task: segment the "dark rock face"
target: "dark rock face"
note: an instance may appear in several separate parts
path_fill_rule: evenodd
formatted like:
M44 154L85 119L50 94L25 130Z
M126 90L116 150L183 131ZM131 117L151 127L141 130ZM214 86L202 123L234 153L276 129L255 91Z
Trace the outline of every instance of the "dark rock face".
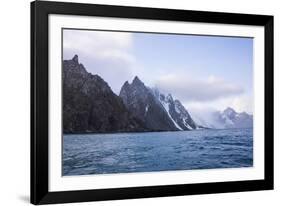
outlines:
M63 127L64 133L73 133L96 132L142 131L146 131L144 124L141 120L136 118L128 111L121 98L114 94L108 85L100 76L91 74L87 72L83 65L79 63L77 54L75 55L72 60L64 60L63 63Z
M175 120L176 118L178 123L184 130L187 130L196 129L197 127L196 123L194 121L186 109L181 103L179 100L176 100L174 101L176 114L175 116Z
M132 83L125 82L121 89L119 96L121 97L128 110L138 119L145 123L145 125L149 130L154 131L174 131L179 130L175 125L161 104L155 97L151 89L145 86L143 82L137 77L135 77Z

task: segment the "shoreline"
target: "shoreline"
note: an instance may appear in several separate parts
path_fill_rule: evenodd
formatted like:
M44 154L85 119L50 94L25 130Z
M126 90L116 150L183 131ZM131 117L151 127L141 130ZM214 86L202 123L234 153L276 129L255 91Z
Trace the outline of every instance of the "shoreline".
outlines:
M148 133L156 133L173 132L190 132L194 131L211 130L224 130L241 129L254 129L250 127L251 128L226 128L222 129L218 128L206 128L190 130L177 130L165 131L161 130L157 131L124 131L106 132L80 132L66 133L62 133L62 135L88 135L109 134L131 134Z

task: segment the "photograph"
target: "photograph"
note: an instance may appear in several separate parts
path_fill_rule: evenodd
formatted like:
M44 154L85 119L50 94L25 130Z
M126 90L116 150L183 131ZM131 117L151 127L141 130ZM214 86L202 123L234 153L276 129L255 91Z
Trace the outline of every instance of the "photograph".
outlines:
M211 8L194 10L190 6L177 8L174 4L164 7L141 4L119 5L71 2L33 1L30 5L30 88L30 128L30 165L30 203L35 204L51 204L102 201L194 195L200 199L202 195L222 193L268 190L274 190L274 31L274 15L262 12L232 11Z
M62 35L62 144L62 176L111 174L143 172L163 172L182 170L224 169L253 167L253 117L254 113L253 70L253 37L217 36L205 35L120 31L62 28Z

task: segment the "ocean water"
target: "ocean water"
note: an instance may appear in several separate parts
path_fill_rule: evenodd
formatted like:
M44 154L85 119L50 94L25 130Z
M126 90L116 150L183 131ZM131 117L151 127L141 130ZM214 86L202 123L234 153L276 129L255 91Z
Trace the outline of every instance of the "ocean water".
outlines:
M182 170L221 168L232 168L249 167L253 166L253 133L252 128L248 129L201 130L170 132L129 133L105 134L76 134L63 136L63 176L78 175L101 174L119 173L142 172Z

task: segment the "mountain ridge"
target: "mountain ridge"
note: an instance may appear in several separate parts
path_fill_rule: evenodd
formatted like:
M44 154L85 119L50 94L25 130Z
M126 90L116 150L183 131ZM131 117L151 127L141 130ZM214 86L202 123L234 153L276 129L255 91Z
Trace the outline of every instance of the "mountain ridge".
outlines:
M133 80L131 84L127 82L124 83L120 91L119 97L122 99L128 110L132 112L135 117L145 122L147 128L158 131L176 131L177 129L173 122L168 115L164 110L160 103L156 99L152 92L151 92L150 88L146 87L144 83L136 76Z
M64 133L75 133L98 132L115 132L144 131L148 130L144 126L143 122L133 117L131 113L126 108L121 99L115 94L113 92L107 83L99 76L88 73L83 65L79 63L78 56L76 55L70 60L64 60L63 63L63 129Z
M234 128L238 127L252 126L253 122L253 117L245 112L238 113L233 109L229 107L222 111L217 111L212 114L213 122L204 121L204 114L201 121L196 120L178 99L174 99L172 94L164 94L156 88L147 87L138 76L134 77L131 83L125 81L118 95L113 92L110 86L103 78L96 74L89 73L83 65L79 61L78 55L75 55L72 59L63 61L63 129L64 133L126 132L168 131L184 131L207 128Z

